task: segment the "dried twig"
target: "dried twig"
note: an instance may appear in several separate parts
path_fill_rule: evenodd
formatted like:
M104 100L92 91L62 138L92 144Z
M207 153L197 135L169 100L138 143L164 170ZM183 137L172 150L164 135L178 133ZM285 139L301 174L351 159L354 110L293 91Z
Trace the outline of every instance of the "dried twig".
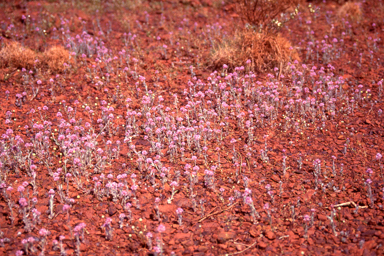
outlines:
M236 202L234 203L228 207L222 210L221 210L211 213L204 217L199 220L198 223L202 222L203 221L207 218L214 215L219 214L226 211L230 209L235 205L238 203Z
M368 208L368 206L359 206L355 203L353 201L349 201L349 202L342 203L332 206L335 207L341 207L353 205L356 209L356 207L364 209L364 208Z
M241 251L229 254L225 254L225 256L235 255L240 254L253 247L253 246L257 244L257 241L254 242L254 243L248 246L248 247Z

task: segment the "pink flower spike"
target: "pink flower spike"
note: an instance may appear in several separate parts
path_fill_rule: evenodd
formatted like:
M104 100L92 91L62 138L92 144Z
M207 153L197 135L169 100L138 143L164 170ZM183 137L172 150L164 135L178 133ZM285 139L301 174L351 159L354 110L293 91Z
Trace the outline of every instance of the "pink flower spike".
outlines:
M42 228L41 230L40 228L39 235L46 237L44 236L47 236L49 233L49 231L44 228Z
M177 214L180 215L183 213L183 209L182 208L178 208L176 211Z
M161 233L165 232L166 229L164 225L162 224L160 224L157 229L158 232Z

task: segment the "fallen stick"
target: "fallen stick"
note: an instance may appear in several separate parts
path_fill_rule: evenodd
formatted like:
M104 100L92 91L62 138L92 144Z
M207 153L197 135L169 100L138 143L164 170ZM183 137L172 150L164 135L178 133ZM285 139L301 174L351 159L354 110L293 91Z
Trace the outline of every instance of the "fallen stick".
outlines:
M204 217L199 220L198 223L202 222L203 221L207 218L214 215L224 212L228 210L233 207L233 206L237 204L237 203L238 202L234 203L230 206L222 210L217 211L213 213L211 213Z
M336 207L341 207L353 205L354 207L363 208L368 208L368 206L359 206L355 203L352 201L348 201L350 202L341 203L333 206Z
M248 246L248 247L241 251L229 254L225 254L225 256L228 256L240 254L244 252L249 249L255 245L256 245L257 241L254 242L254 243Z

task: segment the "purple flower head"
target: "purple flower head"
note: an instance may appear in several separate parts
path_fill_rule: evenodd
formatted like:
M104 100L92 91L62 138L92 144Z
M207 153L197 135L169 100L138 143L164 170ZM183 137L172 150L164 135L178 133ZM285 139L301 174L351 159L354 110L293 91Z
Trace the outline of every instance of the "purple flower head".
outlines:
M103 227L110 226L112 222L112 219L108 217L107 219L106 217L105 224L104 222Z
M157 227L157 231L160 233L166 232L165 231L166 229L164 225L162 224L161 224Z
M44 228L43 228L41 229L40 229L39 233L40 235L45 237L46 236L49 234L49 231Z
M21 193L24 192L25 189L24 186L19 186L17 190L19 190L17 191Z
M248 204L252 204L253 202L252 198L249 196L247 197L246 198L246 203Z
M79 235L78 234L86 227L86 224L85 223L81 223L79 224L76 226L75 226L74 230L75 234Z
M183 213L183 209L182 208L178 208L176 211L177 214L180 215Z
M28 206L27 200L24 198L20 198L19 201L19 203L21 207L25 207Z

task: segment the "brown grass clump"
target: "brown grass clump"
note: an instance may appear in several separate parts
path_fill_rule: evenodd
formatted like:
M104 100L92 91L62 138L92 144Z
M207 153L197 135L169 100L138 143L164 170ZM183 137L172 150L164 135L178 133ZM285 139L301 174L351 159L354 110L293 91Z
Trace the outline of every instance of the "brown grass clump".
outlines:
M0 67L8 67L23 68L30 69L39 64L39 62L35 63L35 60L38 59L38 55L32 50L28 48L23 46L19 43L15 41L10 41L12 42L7 42L4 47L0 50Z
M64 71L65 68L64 63L65 63L69 64L69 60L70 54L64 47L60 46L53 46L45 52L43 54L43 63L47 65L49 70L55 72L60 72Z
M271 30L273 31L282 26L278 20L280 15L296 9L298 5L304 1L302 0L235 0L238 10L243 21L244 21L252 26L256 29L261 29L265 32ZM291 13L293 16L297 13Z
M362 10L361 3L353 2L348 2L341 6L337 13L337 16L341 19L349 19L353 21L357 21L358 22L362 20L363 13Z
M226 40L213 47L210 58L210 66L216 69L221 69L225 63L231 71L233 68L245 65L247 60L251 60L251 68L256 71L262 72L267 70L269 71L276 67L283 68L288 61L300 60L298 53L292 48L289 41L278 34L258 33L251 29L245 29L238 32L236 32L234 38Z
M70 64L69 61L70 54L64 47L60 46L53 46L48 50L42 53L38 53L27 47L22 46L19 42L13 41L6 43L4 47L0 51L0 68L9 67L20 69L23 68L29 69L36 68L48 68L49 71L54 72L62 72L65 68L64 63Z

